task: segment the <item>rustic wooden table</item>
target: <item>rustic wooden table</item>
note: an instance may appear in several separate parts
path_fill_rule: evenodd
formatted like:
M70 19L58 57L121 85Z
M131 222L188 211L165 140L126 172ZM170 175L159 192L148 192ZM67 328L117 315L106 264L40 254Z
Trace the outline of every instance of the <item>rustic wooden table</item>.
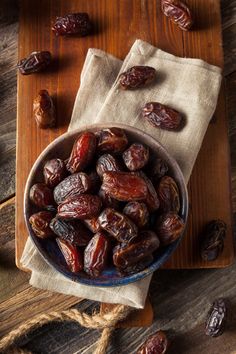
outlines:
M155 274L150 289L155 318L152 326L148 328L128 329L116 330L108 353L115 353L126 354L133 353L147 335L159 328L167 329L174 338L171 353L180 354L184 353L223 354L231 354L236 353L236 264L228 268L216 270L160 271ZM14 0L0 0L0 31L1 35L0 50L0 149L0 305L0 337L20 323L45 310L45 302L48 309L60 309L75 303L75 298L62 296L31 288L28 283L29 275L18 270L15 265L14 248L14 198L15 190L16 104L16 74L18 27L18 2ZM236 107L235 93L236 89L236 0L222 0L223 41L225 58L225 81L227 93L227 105L229 120L229 136L231 149L232 197L234 220L236 220L236 125L235 121ZM20 344L37 353L93 353L94 344L99 335L99 331L88 331L73 323L54 323L33 332L27 339L23 339ZM220 296L228 298L231 304L231 315L228 322L228 329L223 336L215 339L209 338L204 335L203 325L205 316L210 303L215 298ZM90 312L94 310L94 304L88 301L84 301L76 306L80 309Z

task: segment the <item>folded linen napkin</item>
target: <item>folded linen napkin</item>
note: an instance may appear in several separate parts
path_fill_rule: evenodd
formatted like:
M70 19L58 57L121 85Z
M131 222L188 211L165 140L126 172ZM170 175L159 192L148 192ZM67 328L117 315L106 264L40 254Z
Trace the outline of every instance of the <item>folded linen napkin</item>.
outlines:
M73 130L81 127L85 127L95 123L108 123L117 122L134 126L148 133L161 142L171 155L176 159L180 166L187 183L189 178L209 122L215 110L221 82L221 69L198 59L180 58L167 53L141 40L136 40L124 62L98 49L89 49L81 75L81 84L76 98L71 120L68 130ZM119 287L105 288L99 287L93 288L73 282L55 271L44 261L35 248L30 239L28 239L21 260L22 266L32 271L30 284L36 287L98 301L123 304L139 308L144 307L151 276L132 284ZM157 101L167 105L183 113L186 121L183 129L177 133L154 128L140 116L140 109L146 102ZM139 90L129 91L120 91L118 81L119 73L135 65L148 65L154 67L157 71L157 79L155 83Z

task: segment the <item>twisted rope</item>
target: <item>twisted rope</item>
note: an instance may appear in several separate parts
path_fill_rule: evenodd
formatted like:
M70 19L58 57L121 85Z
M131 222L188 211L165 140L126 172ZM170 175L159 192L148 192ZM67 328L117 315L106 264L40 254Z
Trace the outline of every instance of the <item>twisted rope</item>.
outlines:
M124 320L127 316L133 309L131 307L123 305L116 305L113 310L108 313L100 314L96 313L91 316L87 314L76 309L71 309L59 312L55 311L51 312L47 314L43 314L39 315L34 318L27 321L21 325L16 329L12 331L0 340L0 352L6 352L8 349L8 353L11 354L20 353L18 354L30 353L26 351L19 348L13 347L16 341L21 337L25 335L36 328L40 327L49 322L60 321L73 321L79 323L81 326L92 329L103 329L102 335L97 343L97 347L94 354L105 354L109 341L110 337L115 326L118 322Z

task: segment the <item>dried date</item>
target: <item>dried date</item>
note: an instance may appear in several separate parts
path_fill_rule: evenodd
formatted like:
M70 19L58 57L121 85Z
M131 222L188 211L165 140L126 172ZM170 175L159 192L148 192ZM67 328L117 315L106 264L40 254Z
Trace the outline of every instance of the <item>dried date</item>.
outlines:
M139 236L137 240L128 245L119 245L114 248L113 253L113 264L119 268L126 268L132 265L137 263L151 254L157 249L159 248L160 242L156 234L152 231L146 230L148 231L142 231Z
M33 113L37 124L39 128L43 129L50 128L54 127L56 124L56 117L55 108L52 99L47 90L40 90L37 97L34 99L33 104Z
M152 212L156 211L159 208L160 204L158 196L156 191L150 179L146 176L144 172L140 171L138 171L138 175L144 180L147 186L147 194L146 198L142 201L147 205L149 211Z
M140 261L137 263L130 265L126 267L120 268L118 268L120 274L123 275L129 275L141 272L142 271L145 269L153 262L154 258L152 255L148 255L148 256L144 258Z
M68 14L62 17L57 17L55 22L53 26L52 27L52 31L57 35L71 35L75 34L81 37L85 36L91 33L92 27L89 17L90 16L86 13L71 13L73 14Z
M67 200L58 206L58 215L60 218L69 219L82 219L80 220L89 219L95 217L99 214L102 205L101 200L98 196L94 195L84 194L78 196L67 199Z
M123 159L126 166L130 171L135 171L143 168L147 163L149 159L149 148L144 146L144 145L137 143L133 143L128 149L124 151L123 155Z
M104 129L102 130L97 133L98 139L98 144L97 148L100 153L111 153L115 154L120 153L124 151L128 144L128 140L124 130L119 128L114 127L109 129L110 128Z
M45 182L48 187L53 188L58 184L66 177L67 173L66 167L64 161L58 158L54 159L52 159L50 160L45 163L43 171L44 177Z
M160 209L164 212L173 211L177 213L178 213L180 209L180 205L179 190L177 185L175 181L172 177L168 176L163 176L160 181L157 191L160 203Z
M208 313L208 314L205 326L205 331L206 335L213 337L215 337L220 336L223 332L225 328L226 321L227 315L227 308L226 303L224 299L221 298L214 301Z
M102 232L98 232L100 233L95 234L92 239L91 239L84 252L84 271L90 275L90 276L95 277L99 276L104 269L105 269L108 258L109 251L110 249L109 245L109 241L105 234Z
M227 227L224 221L220 220L213 220L207 224L203 233L202 239L201 242L201 256L204 261L212 261L216 259L222 253L224 246L224 241L226 234Z
M75 246L66 241L59 238L56 239L56 240L59 247L69 268L71 272L75 273L79 272L83 270L83 255L81 250L80 250Z
M129 218L122 214L111 208L106 208L99 216L98 221L102 229L103 229L120 242L127 243L129 243L135 239L138 235L138 231L137 227Z
M129 202L125 207L123 210L123 213L128 217L136 224L138 228L143 228L148 223L149 219L149 213L146 204L141 202L133 201L135 202Z
M103 177L103 173L107 171L121 171L121 167L118 160L113 156L109 154L104 154L98 158L96 165L96 169L97 173L100 177L101 178Z
M103 180L102 189L111 197L120 201L131 201L142 200L146 199L148 193L148 189L145 181L140 177L134 174L127 172L116 172L110 171L103 174Z
M108 207L116 209L120 209L120 202L117 200L111 197L105 190L101 188L98 194L102 201L102 203L104 207Z
M162 245L168 245L172 243L178 239L182 234L185 226L184 222L180 217L179 215L174 212L170 212L168 213L162 214L157 221L156 227L155 229L158 236L160 240Z
M42 71L50 64L52 59L51 57L51 53L48 51L40 51L36 52L33 52L27 57L21 60L17 63L17 66L21 74L26 75L27 75L41 71Z
M29 219L29 221L34 232L39 238L47 238L54 235L54 234L49 225L54 215L52 212L48 211L40 211L40 212L33 214Z
M166 162L162 159L160 158L158 158L154 160L148 166L147 174L151 177L149 178L153 181L152 182L156 184L160 179L162 177L168 172L168 166Z
M136 354L162 354L166 353L168 349L170 344L168 339L164 331L159 330L147 338L147 340L141 345Z
M97 217L92 217L94 218L88 219L83 220L83 221L86 226L92 233L96 233L102 230L101 229L101 228Z
M86 193L89 190L90 186L90 180L87 174L82 172L80 172L71 175L67 177L58 184L55 188L53 193L54 195L54 200L55 200L57 204L61 204L63 202L67 199L73 197Z
M40 208L47 209L53 208L55 204L53 197L53 193L51 189L45 184L43 183L35 183L30 189L29 196L32 203Z
M82 224L77 220L73 220L69 221L60 219L59 218L55 218L51 220L50 225L51 230L61 239L62 239L76 246L86 246L89 242L92 236L91 232Z
M169 130L175 130L179 129L181 124L182 118L181 114L177 111L167 106L157 102L148 102L150 103L146 103L142 110L142 114L143 118L147 120L153 127Z
M143 86L146 85L154 80L156 76L156 71L153 67L147 66L133 66L125 72L122 73L119 78L119 83L121 88L125 90L128 89L135 89Z
M93 194L97 194L101 186L101 180L99 176L95 170L93 170L87 173L89 177L90 183L89 193Z
M170 17L171 21L178 25L182 30L186 31L190 29L192 27L193 23L191 13L188 7L182 2L178 0L161 0L161 7L163 12L165 16Z
M83 132L75 142L73 146L71 154L67 163L67 167L68 171L72 173L79 172L86 168L91 162L94 156L95 151L96 149L96 145L97 143L95 134L91 132L85 132L84 134Z

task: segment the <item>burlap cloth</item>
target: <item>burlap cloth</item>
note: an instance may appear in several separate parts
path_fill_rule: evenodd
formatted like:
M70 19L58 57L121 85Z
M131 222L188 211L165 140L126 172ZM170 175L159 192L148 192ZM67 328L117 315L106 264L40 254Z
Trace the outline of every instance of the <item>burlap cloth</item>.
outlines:
M71 130L97 123L117 122L134 126L148 133L161 142L177 161L181 168L187 183L210 120L215 110L221 82L221 69L198 59L180 58L167 53L141 40L136 40L126 58L124 62L98 49L89 49L81 75L81 84L76 98L69 129ZM93 288L73 282L51 268L41 257L28 238L21 261L22 265L32 271L30 284L36 287L98 301L112 303L118 303L138 308L144 307L151 276L149 276L142 280L125 286L108 288L97 287ZM157 101L168 105L181 112L185 118L185 127L179 132L172 132L154 128L141 118L140 109L145 103L151 101ZM119 73L135 65L148 65L154 67L157 71L157 77L156 82L136 91L124 91L119 89L118 81Z

